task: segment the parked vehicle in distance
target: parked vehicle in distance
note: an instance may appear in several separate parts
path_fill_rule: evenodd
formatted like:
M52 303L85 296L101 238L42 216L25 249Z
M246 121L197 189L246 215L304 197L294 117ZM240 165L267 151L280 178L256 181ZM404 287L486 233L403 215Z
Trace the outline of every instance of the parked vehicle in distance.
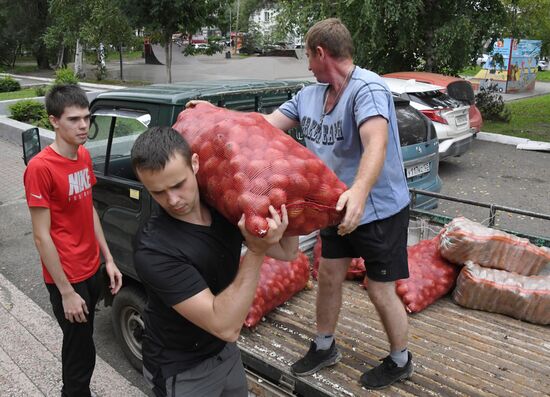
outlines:
M485 63L486 63L490 60L491 56L492 55L486 54L481 54L476 60L476 64L479 66L483 67Z
M449 157L458 156L468 151L474 138L474 135L470 128L469 117L469 105L464 105L441 91L445 87L418 82L414 80L405 80L393 78L383 77L388 86L393 93L405 99L409 100L412 106L419 110L433 122L436 130L439 143L439 160Z
M408 80L413 79L419 82L430 84L443 86L445 88L442 91L465 105L470 105L469 116L470 126L476 135L481 129L483 122L481 113L475 104L475 95L474 91L475 87L468 81L459 77L448 76L440 74L427 72L395 72L384 75L384 77L388 77Z
M539 72L540 71L550 70L550 64L548 60L539 60L537 64L537 68Z
M195 50L207 50L209 47L210 46L206 43L196 43L192 45Z

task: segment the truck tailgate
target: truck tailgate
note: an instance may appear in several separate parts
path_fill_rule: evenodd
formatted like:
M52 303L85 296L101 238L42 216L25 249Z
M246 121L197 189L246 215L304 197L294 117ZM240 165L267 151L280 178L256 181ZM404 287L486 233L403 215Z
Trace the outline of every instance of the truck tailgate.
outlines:
M343 302L336 338L343 357L341 362L312 376L297 378L290 374L289 365L306 353L315 331L315 290L304 290L284 305L274 310L254 330L243 330L239 343L245 364L250 370L290 391L305 396L360 396L364 395L403 396L547 396L550 389L550 328L519 321L502 315L466 309L454 304L449 297L444 297L420 313L410 315L409 347L414 356L415 371L411 379L381 391L368 391L359 385L358 380L362 372L379 363L378 359L387 355L387 341L373 305L369 301L366 291L356 282L346 281L344 285Z

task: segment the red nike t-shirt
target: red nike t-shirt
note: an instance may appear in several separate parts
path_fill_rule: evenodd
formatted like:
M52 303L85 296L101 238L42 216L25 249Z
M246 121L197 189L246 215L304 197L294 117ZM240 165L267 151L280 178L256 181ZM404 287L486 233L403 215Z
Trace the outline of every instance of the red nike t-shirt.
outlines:
M60 155L48 146L33 158L29 163L24 174L24 182L28 207L42 207L49 208L51 221L50 235L57 249L63 269L70 283L77 283L85 280L95 274L99 266L99 247L94 233L92 187L96 182L89 153L83 146L79 147L76 160L71 160ZM43 271L45 282L50 284L55 283L42 262Z

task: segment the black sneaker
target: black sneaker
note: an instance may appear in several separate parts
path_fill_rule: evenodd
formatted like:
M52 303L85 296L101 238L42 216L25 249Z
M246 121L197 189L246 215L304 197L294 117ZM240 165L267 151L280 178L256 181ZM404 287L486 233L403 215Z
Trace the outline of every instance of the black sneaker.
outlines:
M395 382L409 378L413 372L412 354L408 351L408 359L407 364L403 367L398 367L396 363L388 356L381 360L382 364L366 372L361 376L360 381L363 386L368 389L381 389L389 386Z
M306 355L291 366L291 372L297 376L307 376L316 372L325 367L334 365L341 360L341 354L335 346L335 341L333 341L329 349L325 350L317 350L315 342L312 340L309 350Z

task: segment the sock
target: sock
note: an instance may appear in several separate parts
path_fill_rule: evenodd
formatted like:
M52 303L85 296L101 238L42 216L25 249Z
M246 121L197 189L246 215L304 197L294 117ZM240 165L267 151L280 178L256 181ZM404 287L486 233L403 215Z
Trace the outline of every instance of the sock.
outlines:
M331 347L333 340L334 342L334 337L331 333L331 335L322 334L318 334L315 339L314 341L318 350L327 350Z
M400 351L391 352L390 355L391 359L396 363L398 367L403 367L407 364L408 360L408 349L406 348Z

